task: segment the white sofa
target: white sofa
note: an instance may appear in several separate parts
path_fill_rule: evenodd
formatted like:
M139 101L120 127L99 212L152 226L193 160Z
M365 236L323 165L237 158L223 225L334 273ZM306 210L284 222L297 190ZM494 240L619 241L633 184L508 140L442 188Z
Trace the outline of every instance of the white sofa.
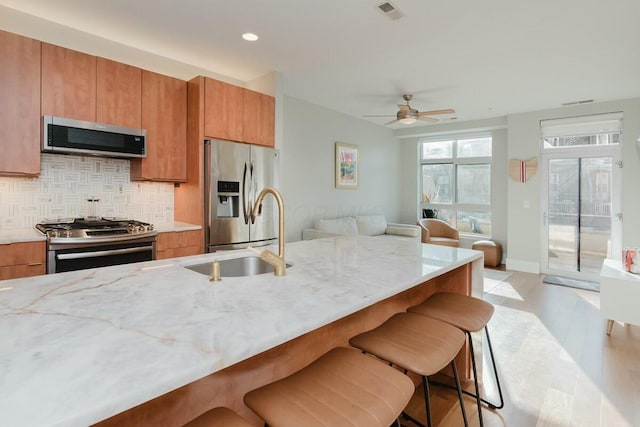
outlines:
M384 215L364 215L360 216L351 216L332 219L317 219L314 223L314 227L303 229L302 234L303 240L308 240L327 237L333 237L341 235L359 235L378 236L388 238L399 238L421 240L421 228L416 225L387 223Z

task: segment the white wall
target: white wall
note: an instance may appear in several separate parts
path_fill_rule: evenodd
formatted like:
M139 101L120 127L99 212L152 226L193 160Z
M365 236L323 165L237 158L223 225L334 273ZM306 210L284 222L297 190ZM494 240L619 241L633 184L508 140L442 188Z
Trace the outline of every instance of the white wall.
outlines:
M281 148L281 187L286 209L286 241L300 241L302 228L312 227L314 218L332 218L341 216L376 213L386 215L388 223L399 221L401 209L401 191L405 183L401 179L400 164L401 146L390 130L369 122L290 97L283 97L283 140ZM357 145L360 164L359 186L357 190L338 189L334 188L334 168L335 162L334 145L337 141Z
M640 181L640 157L635 145L636 140L640 135L640 98L582 105L571 107L509 115L507 119L509 144L508 157L523 160L533 157L540 158L540 120L619 111L623 111L623 155L624 167L622 171L622 211L624 219L622 241L623 246L640 246L640 190L637 185ZM508 189L508 241L509 249L506 268L536 273L540 271L541 210L540 203L540 178L538 174L524 184L509 180ZM527 201L530 208L523 208Z

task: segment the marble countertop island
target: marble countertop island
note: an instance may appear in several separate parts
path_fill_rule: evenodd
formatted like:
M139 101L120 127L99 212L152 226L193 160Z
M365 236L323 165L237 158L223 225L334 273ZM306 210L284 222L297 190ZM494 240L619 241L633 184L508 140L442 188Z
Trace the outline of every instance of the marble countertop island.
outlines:
M100 421L255 355L468 263L481 259L482 252L422 244L407 240L381 239L362 236L337 237L286 244L286 261L292 264L283 278L268 274L209 282L208 277L182 267L186 265L251 255L248 251L225 252L49 275L0 282L0 424L10 426L86 426Z

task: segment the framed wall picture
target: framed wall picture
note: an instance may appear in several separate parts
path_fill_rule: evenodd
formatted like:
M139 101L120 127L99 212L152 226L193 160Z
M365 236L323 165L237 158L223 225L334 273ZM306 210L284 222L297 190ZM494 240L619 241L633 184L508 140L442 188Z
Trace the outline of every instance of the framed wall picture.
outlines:
M359 184L359 168L358 149L356 145L348 144L340 142L335 142L335 187L341 189L357 189Z

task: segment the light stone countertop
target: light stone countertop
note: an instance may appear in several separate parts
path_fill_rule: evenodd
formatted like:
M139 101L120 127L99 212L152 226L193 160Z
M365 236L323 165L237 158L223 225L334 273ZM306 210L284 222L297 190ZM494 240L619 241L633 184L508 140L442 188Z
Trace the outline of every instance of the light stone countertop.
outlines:
M19 228L17 229L0 229L0 244L22 243L27 242L45 241L46 237L41 233L34 228Z
M175 222L171 224L165 224L154 226L154 229L159 232L179 232L184 231L199 230L203 228L199 225L196 225L187 223L179 222Z
M336 238L297 242L286 245L286 260L293 265L282 278L269 274L210 282L207 277L180 266L250 255L249 251L232 251L48 275L0 282L0 424L13 426L86 426L107 418L327 324L474 260L474 273L481 262L482 252L424 244L406 239L379 239L366 236L342 236Z

